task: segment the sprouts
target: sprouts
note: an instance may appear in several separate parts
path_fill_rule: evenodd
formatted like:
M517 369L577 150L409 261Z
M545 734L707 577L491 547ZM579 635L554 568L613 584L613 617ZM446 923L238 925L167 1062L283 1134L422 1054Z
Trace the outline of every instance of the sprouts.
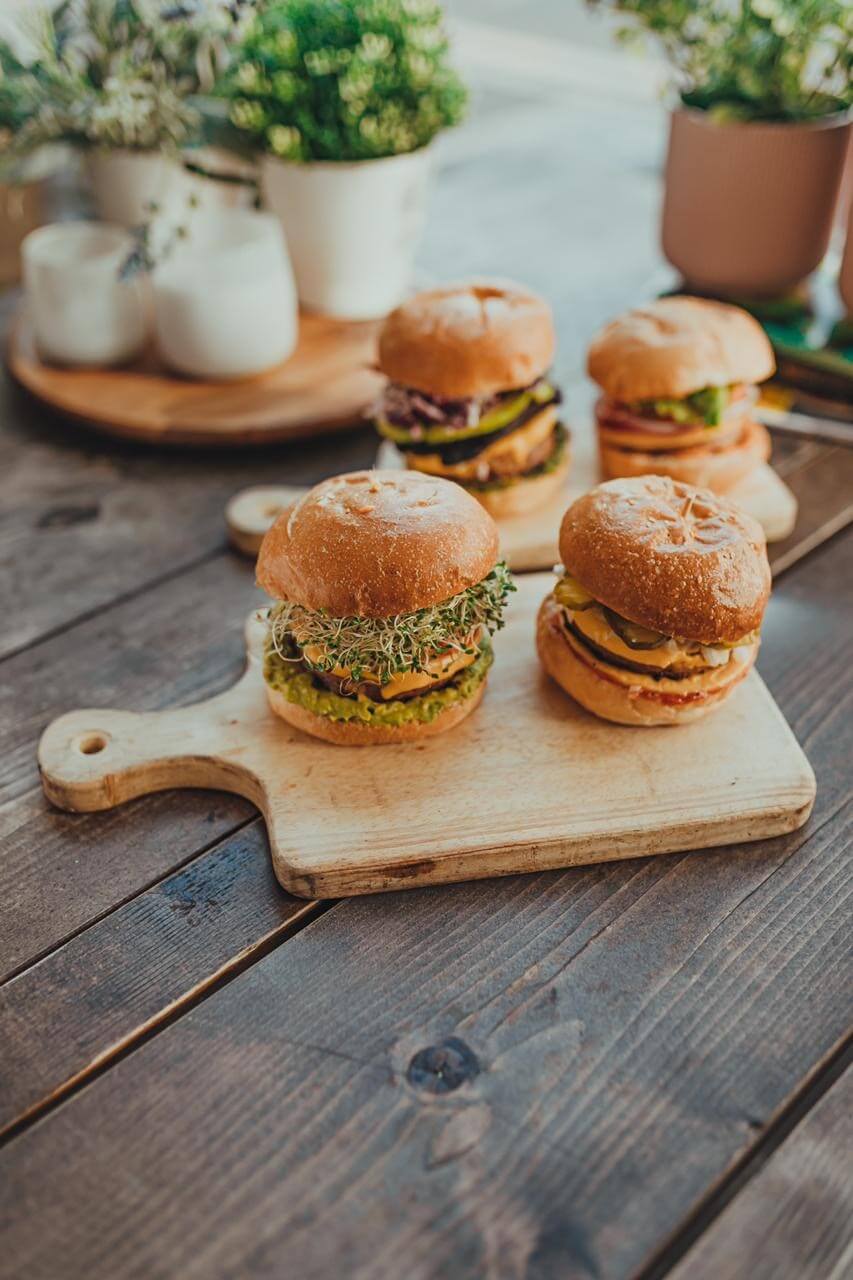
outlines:
M481 629L492 633L503 626L503 611L508 594L515 589L507 565L500 561L483 580L445 601L414 612L382 618L351 617L335 618L324 611L314 612L288 600L277 604L268 611L272 647L282 660L302 661L317 671L328 672L337 667L348 669L356 683L369 673L383 684L402 671L424 671L431 658L452 652L471 653L477 650ZM303 653L295 659L289 651L291 639L302 649L316 645L319 652L309 660Z

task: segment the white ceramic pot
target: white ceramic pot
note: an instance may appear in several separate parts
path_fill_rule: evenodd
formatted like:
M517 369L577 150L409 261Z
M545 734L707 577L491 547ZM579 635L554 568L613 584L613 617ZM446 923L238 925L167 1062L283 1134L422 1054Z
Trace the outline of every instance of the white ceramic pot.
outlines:
M173 220L182 218L189 203L191 184L179 160L165 153L119 150L91 150L85 159L97 217L130 229L151 221L151 204L156 204L159 216Z
M201 209L250 209L254 207L257 194L257 168L255 164L218 147L201 147L184 150L183 157L188 191Z
M140 353L149 332L150 298L147 278L138 276L123 282L120 269L134 246L133 237L123 228L100 223L68 222L43 227L28 235L21 246L26 300L39 353L47 360L69 365L96 367L124 363Z
M280 223L272 215L244 210L197 210L189 224L189 236L152 274L157 342L163 359L173 368L190 377L218 380L242 378L269 370L287 358L295 347L298 328L296 294Z
M688 284L709 292L730 295L774 296L802 282L820 263L828 247L851 128L846 115L810 123L715 122L706 112L682 109L672 114L666 173L661 242L667 259L681 272Z
M350 320L381 317L401 301L411 283L414 258L423 227L431 154L427 148L402 155L355 163L289 163L267 156L261 163L261 183L265 204L282 220L301 302L308 307Z

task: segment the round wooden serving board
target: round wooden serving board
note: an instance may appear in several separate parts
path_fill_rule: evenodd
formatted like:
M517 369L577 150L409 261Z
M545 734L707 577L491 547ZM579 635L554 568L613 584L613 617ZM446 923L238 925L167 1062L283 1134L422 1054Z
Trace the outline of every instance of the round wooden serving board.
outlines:
M275 717L268 708L260 664L265 629L254 614L247 625L248 668L238 684L209 701L173 710L139 714L115 710L80 710L63 716L46 729L38 751L44 791L53 803L76 812L108 809L143 794L175 787L223 788L250 798L265 814L275 875L287 890L302 897L333 897L755 840L793 830L808 818L816 790L811 768L760 677L753 672L719 710L704 720L676 728L635 729L612 725L586 714L542 673L534 651L534 619L541 599L553 588L552 574L535 574L521 579L509 605L506 628L495 638L495 661L482 705L455 729L436 737L397 746L343 748L306 736Z
M27 315L20 315L11 330L7 359L11 375L32 394L52 408L110 434L158 444L236 446L290 440L360 424L362 412L384 382L373 368L378 322L351 323L304 312L300 318L300 340L293 356L277 368L252 378L222 382L196 381L171 373L152 348L131 365L113 369L73 369L45 364L39 357Z

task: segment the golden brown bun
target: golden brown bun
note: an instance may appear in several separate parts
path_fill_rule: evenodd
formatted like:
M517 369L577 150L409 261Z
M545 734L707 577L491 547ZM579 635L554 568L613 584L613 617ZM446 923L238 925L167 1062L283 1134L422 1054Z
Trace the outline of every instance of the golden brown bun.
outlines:
M527 480L522 479L504 488L481 492L471 490L472 494L496 520L500 520L537 511L554 499L564 484L570 465L568 450L563 461L550 472Z
M770 591L770 572L762 526L727 499L660 475L610 480L589 491L568 509L561 524L559 545L564 567L597 599L627 619L665 634L711 645L734 642L760 626Z
M270 706L274 713L297 729L331 743L354 746L391 744L413 741L443 733L457 725L477 707L482 699L487 681L485 678L467 700L453 703L430 722L417 722L400 725L374 725L356 721L339 721L314 713L298 704L288 701L283 694L267 685L266 690Z
M584 708L601 718L621 724L640 726L661 726L683 724L702 717L720 705L748 673L754 663L758 645L750 646L748 654L740 658L733 656L726 668L726 678L710 672L707 688L693 691L684 701L668 701L654 689L631 682L631 673L624 672L625 681L611 678L614 670L583 651L580 644L573 645L561 622L562 609L552 595L543 600L537 619L537 648L541 662L550 676Z
M670 451L645 452L607 445L599 436L599 448L602 473L608 478L633 477L652 474L665 475L685 483L710 489L717 493L727 493L758 465L769 458L771 449L770 433L760 424L750 421L745 426L739 438L733 443L721 445L697 445Z
M593 340L588 351L587 371L612 399L625 402L661 398L682 398L705 387L760 382L772 375L776 367L772 349L763 328L749 313L732 305L686 297L661 299L629 312L606 325Z
M485 578L498 560L498 534L493 520L463 488L452 482L407 470L353 472L324 481L278 517L261 544L256 573L259 585L273 598L291 600L313 611L325 610L333 616L389 617L437 604Z
M397 308L385 320L379 339L379 368L390 380L432 395L451 397L482 396L527 386L541 376L553 361L555 342L552 316L548 304L532 291L506 280L482 280L450 285L420 293Z

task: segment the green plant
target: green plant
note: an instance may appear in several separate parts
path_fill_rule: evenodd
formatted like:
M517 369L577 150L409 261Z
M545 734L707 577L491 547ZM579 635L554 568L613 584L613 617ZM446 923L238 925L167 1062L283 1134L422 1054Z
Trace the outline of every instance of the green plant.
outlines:
M590 7L611 10L628 19L618 36L629 42L645 34L657 41L675 72L676 87L684 105L710 112L722 119L789 121L816 119L853 106L853 4L848 0L588 0Z
M363 160L409 152L427 144L441 129L458 123L464 112L467 91L448 62L448 45L440 6L428 0L274 0L258 10L223 86L232 125L252 148L267 151L287 160Z
M136 149L177 148L198 137L203 120L194 96L211 89L227 58L229 45L238 35L247 7L214 0L188 0L184 3L167 3L163 0L63 0L52 12L43 5L34 6L25 19L29 57L14 53L8 44L0 48L0 71L10 91L22 96L31 108L18 130L14 147L23 154L49 141Z

